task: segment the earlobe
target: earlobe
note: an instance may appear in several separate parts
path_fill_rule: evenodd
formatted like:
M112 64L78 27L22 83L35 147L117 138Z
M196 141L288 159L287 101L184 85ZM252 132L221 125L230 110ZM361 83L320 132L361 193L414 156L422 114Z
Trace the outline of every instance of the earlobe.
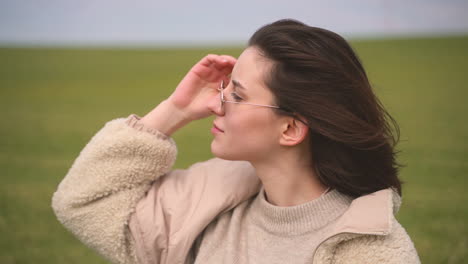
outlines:
M285 127L285 128L282 133L280 140L280 144L284 146L294 146L299 144L303 141L304 141L308 134L309 128L303 123L294 118L292 118Z

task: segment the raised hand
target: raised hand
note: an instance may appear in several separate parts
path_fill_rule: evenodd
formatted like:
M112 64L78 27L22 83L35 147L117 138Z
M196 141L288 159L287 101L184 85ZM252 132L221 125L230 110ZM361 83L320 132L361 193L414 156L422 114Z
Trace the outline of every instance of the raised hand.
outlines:
M192 120L203 118L209 116L211 113L207 106L207 102L214 96L217 96L218 92L218 87L221 80L226 79L231 72L236 62L236 58L226 55L215 55L211 54L206 56L191 68L191 69L179 84L173 94L169 97L168 101L176 107L184 112L186 116Z
M162 102L155 108L141 119L142 123L149 127L155 128L161 132L169 136L183 126L192 121L206 117L212 114L208 106L209 101L215 96L219 96L218 87L222 79L227 81L228 77L232 70L236 62L236 58L226 55L215 55L211 54L206 56L191 68L191 69L186 75L169 98Z

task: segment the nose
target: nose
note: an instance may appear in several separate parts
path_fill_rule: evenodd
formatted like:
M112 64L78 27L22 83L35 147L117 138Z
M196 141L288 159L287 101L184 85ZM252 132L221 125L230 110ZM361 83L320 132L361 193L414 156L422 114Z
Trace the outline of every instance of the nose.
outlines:
M225 112L224 109L225 108L221 106L221 102L219 93L217 93L215 97L214 95L208 102L208 109L214 114L218 116L224 116Z

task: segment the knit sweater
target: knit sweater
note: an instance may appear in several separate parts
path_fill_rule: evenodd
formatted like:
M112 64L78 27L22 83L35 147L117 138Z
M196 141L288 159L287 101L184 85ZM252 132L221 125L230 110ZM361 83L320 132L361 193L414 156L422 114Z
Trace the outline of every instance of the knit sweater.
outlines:
M312 201L300 205L288 207L280 207L270 204L265 198L263 187L257 196L239 205L234 209L222 215L209 225L199 240L199 249L195 248L196 259L195 264L218 263L266 263L270 264L279 263L312 263L314 253L320 242L325 238L325 234L330 233L336 219L344 213L350 205L352 198L333 190Z

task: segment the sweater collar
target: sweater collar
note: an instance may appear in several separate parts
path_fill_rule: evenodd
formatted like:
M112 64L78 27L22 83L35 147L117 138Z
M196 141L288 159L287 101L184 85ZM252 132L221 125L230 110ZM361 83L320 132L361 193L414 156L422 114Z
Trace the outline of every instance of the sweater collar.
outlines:
M271 233L279 235L297 235L315 231L325 226L340 217L348 208L352 200L352 198L333 190L314 200L296 206L282 207L273 205L265 199L265 194L263 186L253 202L252 207L252 219L253 223Z
M398 211L401 205L401 197L393 190L389 188L385 189L353 199L350 197L333 190L314 200L297 206L287 207L281 207L275 206L266 201L263 186L252 204L252 214L254 223L272 233L293 235L294 234L299 234L318 229L331 222L335 222L331 225L332 230L329 230L329 237L341 233L367 234L386 235L390 233L394 220L394 216Z

